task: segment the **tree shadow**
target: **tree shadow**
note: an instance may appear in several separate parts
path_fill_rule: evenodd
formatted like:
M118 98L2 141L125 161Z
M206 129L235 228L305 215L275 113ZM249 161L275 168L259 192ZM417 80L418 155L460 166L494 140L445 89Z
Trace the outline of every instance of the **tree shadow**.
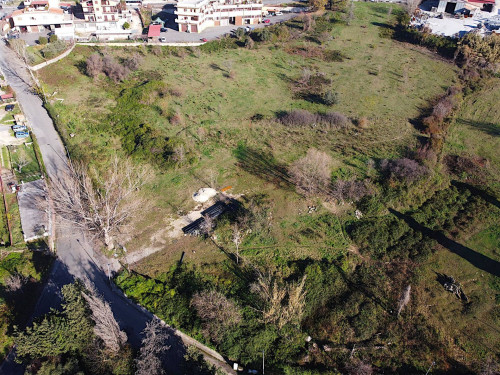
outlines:
M87 62L83 60L81 60L76 63L75 62L75 66L82 75L87 75Z
M293 184L285 166L277 162L272 154L259 150L254 149L240 144L234 152L235 155L238 161L237 164L240 168L264 180L272 183L281 188L289 190L293 190Z
M452 180L451 183L454 186L458 188L465 189L469 189L472 194L480 196L483 199L489 203L497 207L498 208L500 208L500 201L494 196L483 190L473 186L467 183L464 183L456 180Z
M476 121L463 119L458 119L455 121L459 124L466 125L484 132L485 133L489 135L496 136L500 136L500 126L497 124L489 122Z
M476 267L495 276L500 277L500 262L494 260L480 253L457 242L445 236L442 232L433 230L424 226L411 217L393 209L389 208L389 212L398 218L403 220L413 229L420 232L424 235L437 241L441 245L470 263Z

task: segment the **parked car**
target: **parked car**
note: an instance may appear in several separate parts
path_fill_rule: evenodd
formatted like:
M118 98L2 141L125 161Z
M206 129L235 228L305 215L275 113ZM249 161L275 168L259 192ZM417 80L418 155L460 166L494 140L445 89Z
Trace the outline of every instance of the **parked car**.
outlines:
M27 131L17 131L19 132L15 132L15 137L18 138L27 138L29 136L29 132Z
M207 38L201 38L201 41L205 43L209 41L208 40Z
M159 40L161 43L164 43L168 40L164 37L160 37Z
M272 21L269 19L264 19L263 18L262 23L268 24Z
M14 131L26 131L27 129L27 127L23 125L16 125L12 126L12 128Z
M5 106L5 111L9 112L14 110L15 106L14 104L10 104Z
M167 28L163 27L159 30L162 32L167 32Z
M274 14L277 16L281 16L284 14L280 11L279 11Z

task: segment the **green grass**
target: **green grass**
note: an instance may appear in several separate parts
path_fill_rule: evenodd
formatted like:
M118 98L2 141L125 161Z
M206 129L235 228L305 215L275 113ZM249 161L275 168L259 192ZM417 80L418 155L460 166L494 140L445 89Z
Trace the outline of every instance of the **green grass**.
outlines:
M344 61L330 63L317 59L291 55L285 51L287 45L282 43L260 45L255 50L231 49L215 53L196 53L189 49L181 58L177 49L164 47L162 56L157 56L143 48L111 47L107 51L120 58L136 52L144 55L140 70L132 75L126 83L116 85L103 76L95 82L80 71L82 64L97 48L77 46L68 58L44 68L40 73L47 92L57 91L64 102L53 103L53 114L58 116L59 129L72 155L99 163L106 160L114 149L121 150L120 140L109 127L109 113L113 111L122 90L136 87L152 77L181 92L181 96L168 95L160 97L154 92L143 92L140 118L168 137L175 137L185 144L194 163L184 167L160 172L150 190L150 195L155 198L156 211L136 224L137 234L129 245L132 250L156 243L150 238L165 225L164 215L175 214L178 209L191 210L194 205L189 196L204 184L209 169L218 171L220 187L232 184L234 193L271 192L275 187L238 168L232 151L240 142L258 150L271 151L278 162L286 165L304 154L310 146L329 151L336 161L336 167L353 176L363 177L366 172L366 159L396 157L404 153L409 145L414 145L418 134L410 123L431 100L456 81L456 73L453 66L418 48L401 44L379 36L380 27L374 24L392 22L393 16L388 15L389 5L358 3L356 7L356 17L351 26L335 24L332 33L335 38L323 47L330 50L338 50L349 58ZM315 112L340 111L354 120L364 116L370 120L369 129L321 133L314 129L289 130L274 120L277 112L301 108ZM295 97L291 89L291 82L299 78L303 68L321 72L332 80L332 89L339 93L340 102L332 107ZM279 191L271 193L277 208L283 202L294 198L294 194ZM177 111L181 113L184 121L182 125L171 125L168 119ZM227 60L232 62L235 78L227 78ZM309 41L301 39L289 43L298 46L315 45ZM256 113L265 117L262 121L250 120ZM293 221L297 213L293 210L286 213Z
M36 45L34 46L29 46L26 48L28 55L30 59L30 65L33 66L41 63L47 60L42 56L40 50L45 46L41 45Z
M500 155L498 151L500 147L500 111L496 104L500 99L500 78L491 78L483 83L482 89L467 96L461 108L449 130L445 146L445 152L453 154L468 156L478 156L487 159L486 169L489 173L492 180L496 191L500 189Z
M2 154L2 162L3 160L2 166L5 168L10 169L11 167L10 157L8 149L6 146L2 146L1 150Z
M22 144L18 146L9 146L10 156L12 161L12 165L16 174L18 181L23 181L25 182L34 181L40 178L41 176L39 165L36 157L34 149L34 145L29 138L26 142L30 144ZM27 160L28 164L22 167L20 172L19 169L18 164L20 156L23 152Z

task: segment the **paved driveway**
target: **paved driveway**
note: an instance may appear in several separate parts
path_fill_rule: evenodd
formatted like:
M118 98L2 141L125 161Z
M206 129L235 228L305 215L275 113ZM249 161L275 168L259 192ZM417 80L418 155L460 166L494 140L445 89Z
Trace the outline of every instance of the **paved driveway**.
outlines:
M41 179L34 181L22 184L21 189L18 193L18 202L22 228L25 241L30 241L49 234L51 229L49 225L47 191L46 180Z
M184 42L198 42L203 38L210 40L216 39L235 30L239 27L246 27L244 26L237 26L233 25L208 28L200 33L194 33L178 32L177 25L174 20L176 15L167 14L167 21L166 25L168 32L162 32L160 36L165 37L167 43ZM298 16L296 13L288 13L281 16L268 17L271 21L271 23L267 24L262 23L257 25L249 25L257 29L265 27L266 25L270 25L282 22Z

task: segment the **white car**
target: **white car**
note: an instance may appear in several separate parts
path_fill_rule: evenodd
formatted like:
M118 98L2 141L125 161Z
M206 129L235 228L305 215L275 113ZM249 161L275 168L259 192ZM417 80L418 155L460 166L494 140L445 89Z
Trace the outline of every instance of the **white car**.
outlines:
M279 11L275 13L275 16L281 16L284 14L280 11Z
M167 41L165 37L160 37L159 40L161 43L165 43Z

